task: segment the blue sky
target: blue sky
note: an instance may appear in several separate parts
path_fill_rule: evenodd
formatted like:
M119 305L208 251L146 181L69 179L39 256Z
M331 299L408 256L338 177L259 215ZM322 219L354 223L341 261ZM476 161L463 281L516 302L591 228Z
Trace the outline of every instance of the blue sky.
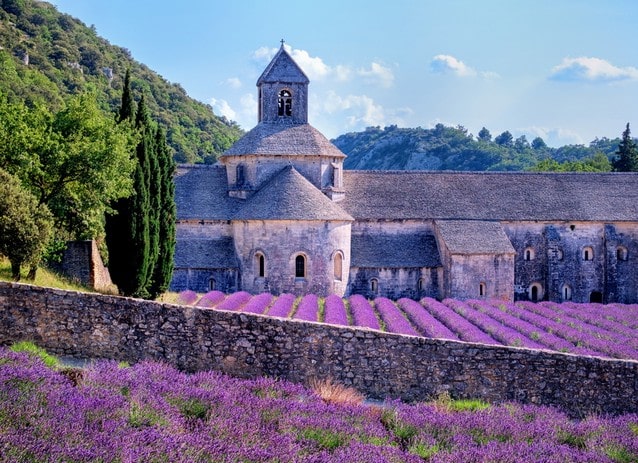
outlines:
M195 0L175 1L153 0L52 0L58 9L96 27L98 33L113 44L129 49L134 57L170 81L181 84L192 97L212 105L217 114L224 114L248 130L256 124L256 80L284 38L295 60L310 77L310 123L330 138L370 126L432 127L437 123L453 126L462 125L475 135L484 125L495 136L506 130L530 140L540 135L551 146L575 143L587 144L596 137L619 137L628 121L638 136L638 3L634 0L391 0L323 0L319 1Z

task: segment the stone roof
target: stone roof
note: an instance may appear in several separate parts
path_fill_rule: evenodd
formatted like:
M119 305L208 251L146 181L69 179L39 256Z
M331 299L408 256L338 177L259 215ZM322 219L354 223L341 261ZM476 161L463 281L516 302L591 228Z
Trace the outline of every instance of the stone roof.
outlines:
M285 49L282 45L271 61L258 79L257 84L274 82L291 83L296 83L309 84L309 79L303 71L295 62Z
M179 165L174 178L175 182L175 200L177 207L177 220L229 220L242 203L240 199L228 197L226 170L224 166L218 165Z
M353 221L352 217L339 206L328 198L310 182L291 166L284 168L251 197L247 199L244 205L233 215L233 219L244 220L328 220Z
M401 268L420 268L425 267L429 268L436 267L441 265L435 237L431 234L417 233L413 234L353 234L351 238L351 267Z
M175 268L238 268L238 263L235 253L234 245L232 237L221 237L218 239L209 239L211 240L196 239L190 240L178 239L175 246L174 263Z
M237 155L318 155L339 158L346 158L345 154L343 153L316 129L309 124L276 123L270 122L261 122L241 138L230 148L222 156Z
M436 220L435 225L438 233L449 252L453 254L514 254L515 251L503 228L499 222L487 221L463 220Z
M355 171L345 170L343 174L345 197L339 204L356 219L453 219L511 221L638 221L638 173L539 173L501 172L497 173L475 172Z

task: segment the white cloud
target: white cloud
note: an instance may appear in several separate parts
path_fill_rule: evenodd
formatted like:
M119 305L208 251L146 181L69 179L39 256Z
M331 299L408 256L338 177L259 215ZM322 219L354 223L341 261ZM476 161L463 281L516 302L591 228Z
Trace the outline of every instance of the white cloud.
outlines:
M545 143L550 146L557 147L572 144L584 144L585 142L579 134L571 130L563 128L550 128L544 127L532 126L513 130L517 137L525 133L530 143L534 138L538 137L542 138Z
M233 77L226 79L225 83L229 86L234 89L238 89L242 87L242 83L240 79L237 77Z
M462 77L472 77L479 76L485 79L496 79L500 77L498 73L491 71L479 71L467 65L462 61L450 55L438 54L430 61L430 68L433 72L443 74L453 74Z
M626 67L622 68L613 65L607 61L599 58L587 57L579 57L577 58L564 58L561 63L553 68L551 72L550 78L554 80L565 81L577 81L606 82L622 80L629 80L638 79L638 69L633 67Z
M472 77L477 75L477 71L475 70L456 58L450 55L438 54L431 61L430 66L433 72L441 73L445 74L450 73L463 77Z
M236 112L232 109L227 101L223 99L219 99L211 98L210 103L213 107L215 113L225 117L230 120L236 120Z
M387 88L392 86L394 81L394 75L391 69L380 64L376 62L372 62L370 68L370 69L358 69L358 75L363 76L367 81L372 82L378 83L382 86Z

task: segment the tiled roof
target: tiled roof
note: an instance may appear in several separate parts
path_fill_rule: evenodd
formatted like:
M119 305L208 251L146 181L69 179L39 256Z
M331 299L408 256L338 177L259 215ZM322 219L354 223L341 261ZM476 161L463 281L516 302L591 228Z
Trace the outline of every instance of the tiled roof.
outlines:
M338 203L356 219L459 219L509 221L638 221L638 173L550 173L424 172L402 171L345 171L343 175L346 193L344 200Z
M188 240L180 239L176 240L174 263L175 268L238 268L238 262L235 253L233 239L230 237L220 237L219 239L201 240Z
M248 199L242 207L233 215L233 219L246 220L330 220L353 221L352 217L343 210L340 206L329 199L319 190L291 166L287 166L264 185L261 189Z
M295 62L282 45L257 81L257 85L266 82L298 83L307 84L309 83L309 79L300 67Z
M429 268L441 266L435 237L430 234L416 234L402 234L398 235L384 234L353 234L351 240L351 267L405 268L407 267L416 268L425 267Z
M222 155L319 155L337 158L346 158L343 153L315 128L308 124L277 123L271 122L261 122L246 134Z
M220 165L207 165L203 166L195 165L179 165L175 177L175 200L177 207L177 220L229 220L240 205L242 201L228 196L227 189L227 180L225 167Z
M513 254L515 251L503 228L499 222L467 220L436 220L435 225L447 249L453 254Z

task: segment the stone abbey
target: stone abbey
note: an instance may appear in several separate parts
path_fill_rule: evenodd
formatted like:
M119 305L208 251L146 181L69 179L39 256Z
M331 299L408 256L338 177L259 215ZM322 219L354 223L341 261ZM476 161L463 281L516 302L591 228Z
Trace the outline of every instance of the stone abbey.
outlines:
M219 163L211 166L180 165L176 175L177 239L172 290L268 292L302 294L306 293L421 298L497 298L507 300L535 300L636 303L638 299L638 173L518 173L395 171L343 171L344 154L308 123L308 78L282 46L258 80L258 124L221 156Z

